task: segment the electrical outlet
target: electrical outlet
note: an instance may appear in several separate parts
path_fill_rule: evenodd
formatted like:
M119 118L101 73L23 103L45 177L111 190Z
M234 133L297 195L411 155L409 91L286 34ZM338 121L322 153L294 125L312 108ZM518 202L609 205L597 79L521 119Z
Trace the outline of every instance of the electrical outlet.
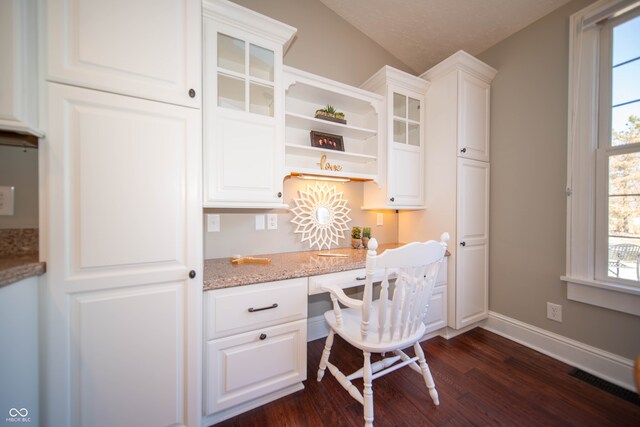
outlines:
M220 215L214 214L208 214L206 215L207 219L207 232L219 232L220 230Z
M264 230L265 228L265 215L256 215L255 218L255 229L258 230Z
M377 217L376 224L378 226L383 226L383 213L377 213Z
M558 322L562 322L562 306L558 304L547 302L547 318Z
M267 214L267 229L272 230L274 230L278 228L277 215L278 214Z

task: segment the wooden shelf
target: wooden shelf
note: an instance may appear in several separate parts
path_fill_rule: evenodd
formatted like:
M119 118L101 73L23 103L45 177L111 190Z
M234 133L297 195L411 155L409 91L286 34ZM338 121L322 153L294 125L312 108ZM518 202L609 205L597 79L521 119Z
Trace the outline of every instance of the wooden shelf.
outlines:
M288 175L303 175L320 176L342 178L346 178L350 179L354 181L372 181L377 180L377 175L371 174L356 173L345 171L341 171L337 172L333 171L323 171L317 168L299 168L295 167L287 166L286 171Z
M285 114L286 120L286 126L312 130L340 135L347 138L366 139L377 135L377 130L353 126L305 116L297 113L288 112Z

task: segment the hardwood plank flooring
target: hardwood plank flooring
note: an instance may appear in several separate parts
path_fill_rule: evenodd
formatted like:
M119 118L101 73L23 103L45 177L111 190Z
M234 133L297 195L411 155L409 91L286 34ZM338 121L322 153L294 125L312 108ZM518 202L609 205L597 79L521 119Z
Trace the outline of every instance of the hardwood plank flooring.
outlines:
M640 406L612 395L569 375L570 366L516 343L480 328L477 328L450 340L437 337L422 343L440 398L440 405L436 407L431 401L421 376L406 367L374 381L374 394L375 426L387 426L593 426L640 426ZM304 390L220 423L215 426L275 426L279 427L350 426L363 425L362 407L342 388L328 371L320 384L316 380L316 372L324 344L324 339L308 343L308 377ZM336 336L330 360L347 374L361 368L362 354ZM357 380L355 384L361 389L363 381ZM413 355L413 351L409 348L406 353Z

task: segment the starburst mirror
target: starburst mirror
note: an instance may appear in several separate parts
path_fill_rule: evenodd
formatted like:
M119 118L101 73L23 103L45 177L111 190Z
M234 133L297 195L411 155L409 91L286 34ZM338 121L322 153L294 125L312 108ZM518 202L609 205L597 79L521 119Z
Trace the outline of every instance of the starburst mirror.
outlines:
M297 225L294 233L302 234L301 242L309 241L310 248L317 246L319 250L330 249L332 244L339 245L339 239L344 238L344 232L349 230L347 223L351 220L347 214L352 210L347 207L347 200L343 198L343 192L337 192L335 186L330 186L326 183L316 182L313 187L310 183L305 190L298 190L299 197L294 199L296 206L290 210L295 215L291 222Z

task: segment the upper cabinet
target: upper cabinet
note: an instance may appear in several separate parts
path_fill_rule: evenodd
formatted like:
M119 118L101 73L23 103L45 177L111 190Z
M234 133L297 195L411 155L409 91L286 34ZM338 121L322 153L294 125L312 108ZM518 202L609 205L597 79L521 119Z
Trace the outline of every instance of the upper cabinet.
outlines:
M285 170L287 175L321 176L357 180L378 180L381 163L379 148L381 116L384 100L382 96L319 76L286 66L284 75L286 93L285 106ZM330 106L344 114L343 118L327 118L315 112ZM336 145L323 146L327 138L332 141L337 141Z
M497 71L461 50L420 76L430 81L435 80L445 80L455 97L455 104L451 107L456 109L455 121L450 124L455 127L457 137L457 156L464 158L487 162L490 161L489 142L489 122L490 84Z
M46 76L47 80L175 104L199 108L201 104L200 76L201 0L114 0L106 1L84 0L47 0Z
M419 209L424 207L424 105L428 82L424 80L388 66L385 66L361 86L386 97L383 125L383 136L381 146L381 158L386 159L379 183L365 183L364 209Z
M38 128L37 113L37 48L37 27L36 0L2 0L0 4L0 59L0 114L0 130L4 130L32 135L39 137L44 136Z
M284 207L282 190L284 174L284 108L282 74L282 61L284 45L293 38L296 29L225 0L207 0L203 3L204 55L204 98L203 102L204 120L204 207L276 208Z

